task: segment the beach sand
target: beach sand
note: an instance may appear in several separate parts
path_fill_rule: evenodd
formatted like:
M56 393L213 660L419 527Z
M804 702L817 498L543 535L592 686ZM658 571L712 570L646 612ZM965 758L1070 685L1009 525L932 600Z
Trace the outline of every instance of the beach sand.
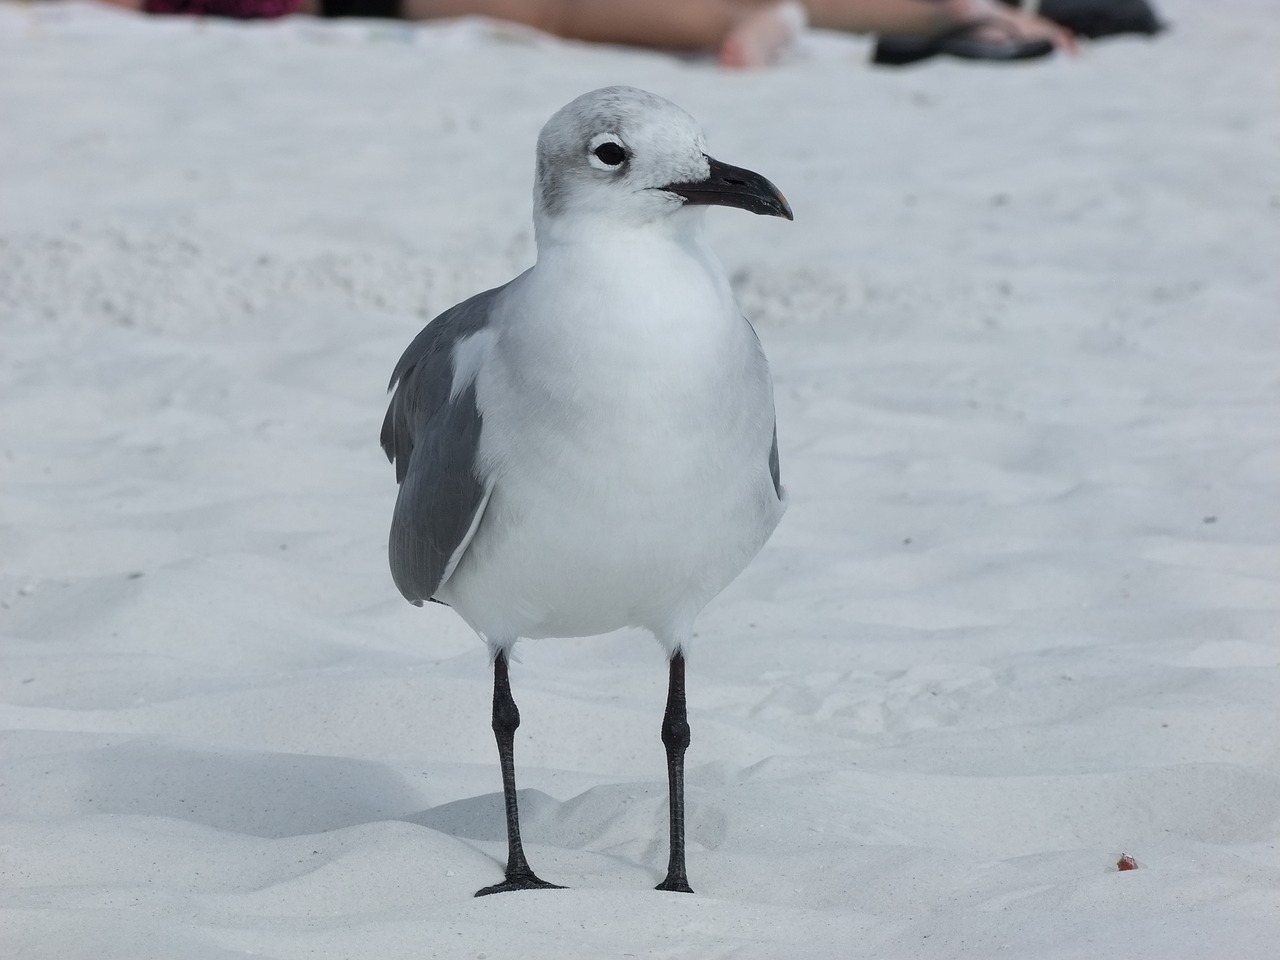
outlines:
M1280 935L1280 265L1280 19L1264 0L1166 1L1167 35L1087 44L1083 57L1007 68L943 60L900 72L868 68L869 41L816 35L779 68L735 75L702 60L575 44L481 23L239 23L140 18L82 4L0 4L0 956L23 960L414 958L1273 958ZM613 82L642 86L675 100L704 122L714 154L772 178L794 204L794 225L724 209L709 216L714 242L773 364L788 515L758 559L701 617L690 659L689 870L696 897L653 892L666 864L662 651L641 633L522 643L512 680L524 720L515 745L527 850L537 871L573 889L473 899L506 859L485 647L448 608L408 606L392 585L384 553L396 483L376 443L391 366L423 322L531 264L532 145L544 119L578 93Z

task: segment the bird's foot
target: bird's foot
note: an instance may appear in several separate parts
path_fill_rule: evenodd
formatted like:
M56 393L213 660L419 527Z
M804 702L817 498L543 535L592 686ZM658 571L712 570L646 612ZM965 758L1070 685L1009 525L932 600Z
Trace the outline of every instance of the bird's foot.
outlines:
M541 889L567 889L562 886L543 881L530 871L523 871L507 875L503 882L483 888L476 892L474 896L479 897L500 893L522 890Z
M687 893L691 894L694 892L690 887L685 877L679 876L674 877L670 875L655 887L656 890Z

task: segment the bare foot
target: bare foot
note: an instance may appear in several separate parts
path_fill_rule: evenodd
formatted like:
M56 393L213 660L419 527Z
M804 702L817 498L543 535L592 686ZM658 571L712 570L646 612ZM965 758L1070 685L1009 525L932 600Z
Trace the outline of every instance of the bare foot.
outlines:
M1077 53L1077 46L1073 34L1046 18L1009 7L994 0L942 0L943 8L954 18L958 25L974 24L976 35L995 41L1014 39L1023 40L1049 40L1057 48L1069 53Z
M720 65L729 68L744 69L766 66L776 62L780 54L794 42L807 25L807 17L804 9L798 2L782 2L755 11L747 15L732 28L722 44L719 56Z

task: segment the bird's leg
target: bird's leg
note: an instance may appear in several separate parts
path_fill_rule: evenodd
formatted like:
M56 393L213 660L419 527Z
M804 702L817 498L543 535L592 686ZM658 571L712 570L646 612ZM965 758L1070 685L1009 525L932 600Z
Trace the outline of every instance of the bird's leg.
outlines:
M666 749L669 785L670 853L667 876L655 889L691 893L686 874L684 840L684 756L690 741L690 730L687 718L685 690L685 660L681 651L677 650L670 661L669 689L662 729L662 740Z
M545 882L535 875L527 862L521 841L514 771L513 746L515 732L520 722L519 710L511 695L508 671L508 661L505 651L499 651L494 661L494 686L492 726L497 741L503 784L508 842L508 859L504 882L477 890L476 897L497 893L527 889L562 889L556 885Z

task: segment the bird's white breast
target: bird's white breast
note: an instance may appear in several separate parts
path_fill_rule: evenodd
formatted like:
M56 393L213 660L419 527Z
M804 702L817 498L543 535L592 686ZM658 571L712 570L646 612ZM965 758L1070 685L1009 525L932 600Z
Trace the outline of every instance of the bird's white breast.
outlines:
M625 238L545 251L536 267L513 283L508 303L520 309L498 309L491 346L477 373L477 397L483 420L479 464L492 483L492 495L473 541L440 595L493 642L523 637L590 635L632 625L647 627L667 642L680 642L697 612L741 571L766 540L782 513L767 466L775 418L767 364L753 332L740 314L718 262L699 242Z

